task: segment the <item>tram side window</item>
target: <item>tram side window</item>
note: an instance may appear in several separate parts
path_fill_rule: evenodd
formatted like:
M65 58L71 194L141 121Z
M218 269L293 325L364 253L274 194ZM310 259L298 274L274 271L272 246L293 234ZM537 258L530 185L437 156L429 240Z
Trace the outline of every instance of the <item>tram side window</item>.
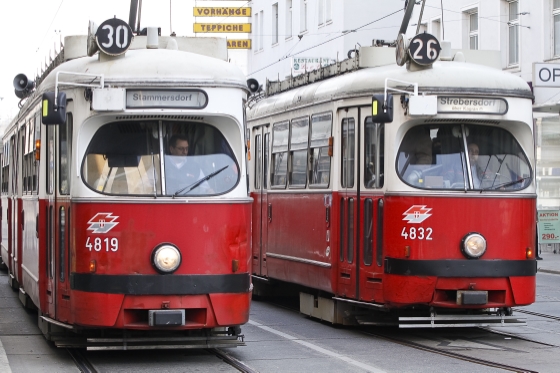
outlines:
M272 156L271 169L271 185L273 188L286 187L287 175L288 138L289 122L284 122L273 124Z
M21 188L24 194L28 193L27 192L27 185L26 181L27 171L27 160L26 156L27 150L27 144L26 140L28 137L28 126L25 122L19 130L19 137L20 145L17 151L18 156L21 160L21 169L16 170L17 176L17 188Z
M35 146L35 135L36 123L35 125L36 116L30 119L28 123L26 134L26 141L24 161L26 165L24 176L24 189L29 193L35 193L34 182L34 178L36 170L36 163L34 154Z
M435 189L516 191L527 187L532 181L532 172L528 158L512 134L502 128L491 126L478 126L462 124L443 124L414 127L407 132L400 147L397 162L397 172L405 183L418 188Z
M35 128L34 119L32 118L27 124L26 126L24 142L25 144L23 148L23 189L24 193L31 193L34 191L33 186L33 177L35 169L34 148L34 136Z
M262 135L255 135L255 152L254 150L255 158L255 165L254 163L255 171L255 175L254 186L257 191L261 189L262 172L263 172L262 165L263 167L262 150Z
M1 190L2 194L7 194L8 192L9 170L9 153L10 151L9 142L8 142L3 145L2 161L1 166L2 164L1 175L2 179L1 180Z
M372 117L367 117L365 121L364 142L364 183L367 188L382 188L384 183L384 124L380 123L373 123Z
M264 183L263 187L264 189L268 189L268 164L270 148L270 133L265 133L264 138L264 163L263 176L264 174L263 183Z
M32 165L33 163L32 172L32 188L34 193L37 194L38 192L39 163L39 161L35 159L35 152L40 152L40 145L37 149L36 144L37 140L40 140L41 136L40 134L41 128L41 119L40 112L37 112L34 121L34 137L30 140L34 143L32 144L33 154L33 158Z
M342 131L341 152L342 156L341 158L342 164L341 183L342 187L351 188L354 186L354 182L355 142L355 118L344 118L342 121Z
M325 113L312 116L311 123L310 155L309 182L311 187L319 187L328 188L330 180L331 158L329 154L329 141L331 141L332 125L332 113Z
M307 161L308 149L309 127L309 117L295 119L291 121L290 142L289 183L291 187L305 187L307 180Z
M61 195L68 195L70 192L70 181L71 159L71 149L73 121L72 113L68 113L65 124L59 126L59 166L59 190Z
M47 194L53 194L54 190L54 167L55 163L54 156L55 152L54 151L55 145L54 140L54 136L55 126L46 126L47 135L46 160L45 164L47 169L46 176L46 190Z

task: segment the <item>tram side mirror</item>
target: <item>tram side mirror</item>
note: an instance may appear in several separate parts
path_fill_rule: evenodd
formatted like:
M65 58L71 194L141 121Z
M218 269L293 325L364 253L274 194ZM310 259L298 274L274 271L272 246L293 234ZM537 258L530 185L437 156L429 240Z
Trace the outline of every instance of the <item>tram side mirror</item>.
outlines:
M372 121L375 123L391 123L393 120L393 95L387 95L387 101L385 104L385 98L383 94L379 95L373 95L372 100Z
M42 123L46 125L55 125L64 124L66 121L66 94L63 92L59 92L57 99L57 105L55 105L55 92L47 92L43 94L42 101Z

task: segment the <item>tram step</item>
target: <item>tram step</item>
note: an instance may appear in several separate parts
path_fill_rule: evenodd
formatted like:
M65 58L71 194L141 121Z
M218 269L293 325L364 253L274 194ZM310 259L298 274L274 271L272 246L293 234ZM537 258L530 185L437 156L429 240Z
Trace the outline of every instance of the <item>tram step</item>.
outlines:
M221 336L199 337L171 337L167 338L163 337L157 338L69 338L58 338L54 341L56 346L62 348L85 348L88 350L133 350L156 349L176 349L221 348L230 348L242 346L246 346L243 335L237 336Z
M425 317L399 317L399 328L427 328L450 327L478 327L501 326L527 326L526 317L492 315L488 315L441 315Z

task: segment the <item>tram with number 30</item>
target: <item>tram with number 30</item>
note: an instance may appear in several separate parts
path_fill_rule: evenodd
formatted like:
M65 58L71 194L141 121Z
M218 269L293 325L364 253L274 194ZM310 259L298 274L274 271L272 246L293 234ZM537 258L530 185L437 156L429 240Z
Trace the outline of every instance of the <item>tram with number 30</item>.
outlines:
M525 324L524 319L512 315L512 307L534 303L536 274L536 192L531 89L525 81L500 69L467 62L487 59L489 52L442 50L437 38L423 33L407 41L401 33L396 48L362 46L352 58L284 81L267 82L266 91L250 97L248 119L251 155L250 184L253 207L253 245L252 268L255 295L282 294L297 284L301 313L334 323L372 325L397 324L401 327L428 327Z
M75 346L96 349L227 347L244 345L240 327L248 321L251 295L250 262L251 200L248 196L244 123L244 105L249 91L244 73L227 61L226 39L208 38L159 37L157 28L148 28L148 36L134 35L128 24L115 17L97 26L91 22L89 36L66 37L64 49L36 83L19 74L13 81L22 108L3 136L1 199L2 228L1 257L9 271L9 281L25 305L39 309L39 325L45 336L61 347Z

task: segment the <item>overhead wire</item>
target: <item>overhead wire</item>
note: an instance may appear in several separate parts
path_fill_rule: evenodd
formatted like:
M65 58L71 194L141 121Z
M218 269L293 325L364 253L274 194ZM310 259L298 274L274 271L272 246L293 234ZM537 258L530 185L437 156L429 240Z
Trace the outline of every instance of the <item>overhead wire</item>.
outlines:
M291 54L287 54L287 55L272 63L248 74L250 76L256 73L266 69L290 57L295 56L315 48L335 40L347 35L353 32L356 32L361 29L372 24L380 21L391 16L403 11L403 8L379 18L373 21L358 27L354 29L343 32L342 34L330 39L310 47L302 50L296 53Z
M49 25L41 42L37 48L36 51L37 53L39 50L42 46L46 38L51 27L54 22L59 11L64 1L65 0L61 0L61 1L55 14L52 19L50 24Z

